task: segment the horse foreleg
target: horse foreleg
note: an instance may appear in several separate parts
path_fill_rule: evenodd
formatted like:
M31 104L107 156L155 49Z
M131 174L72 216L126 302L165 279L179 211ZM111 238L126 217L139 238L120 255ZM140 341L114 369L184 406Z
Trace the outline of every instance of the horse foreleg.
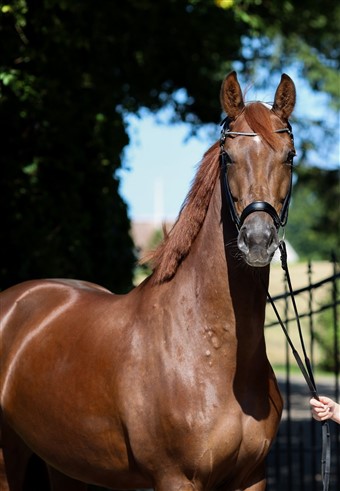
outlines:
M57 470L52 467L47 466L50 480L51 491L87 491L88 487L86 483L81 482L63 474Z
M248 482L249 482L248 487L244 487L244 491L265 491L266 487L266 470L265 461L261 461L263 462L260 464L252 475Z
M218 486L218 491L265 491L266 487L265 467L264 462L257 467L257 469L245 476L241 477L240 476L232 481L228 481Z
M0 450L0 491L9 491L9 487L6 474L4 458L3 453L2 447Z
M155 487L155 491L198 491L196 487L189 483L190 484L185 484L178 486L180 487L176 486L172 487L171 485L161 486L163 487L157 486Z
M155 491L202 491L202 488L195 485L186 478L184 476L180 476L171 478L170 476L166 476L156 482Z
M245 487L242 487L242 491L265 491L266 487L266 479L265 464L263 461L257 468L248 478Z
M29 460L32 455L32 451L28 448L17 434L7 426L3 426L1 434L0 470L0 491L23 491L26 473Z
M266 479L262 479L264 480L258 481L258 482L254 484L249 487L243 489L245 490L242 491L265 491L266 487Z

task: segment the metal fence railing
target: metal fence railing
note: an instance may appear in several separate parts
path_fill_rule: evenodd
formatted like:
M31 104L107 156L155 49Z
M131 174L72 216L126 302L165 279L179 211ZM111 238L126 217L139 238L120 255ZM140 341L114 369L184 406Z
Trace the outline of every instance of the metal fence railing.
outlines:
M284 411L278 434L267 460L267 491L322 491L321 472L321 424L312 419L308 403L309 391L302 376L292 369L294 365L294 360L290 352L290 348L286 345L284 371L277 376L284 401ZM303 328L308 339L309 355L313 365L317 341L320 337L320 329L327 331L321 334L327 337L327 352L323 354L328 358L329 372L323 375L316 374L316 382L319 394L328 396L339 401L339 290L338 286L340 275L335 257L332 257L332 264L333 274L313 284L312 264L308 264L308 283L305 287L295 290L294 294L297 299L302 295L307 299L307 307L299 313L300 319L304 319ZM329 491L340 491L340 425L330 421L332 453L330 485ZM276 304L281 304L281 312L287 328L292 330L294 320L290 309L289 293L285 292L273 297ZM327 311L327 327L319 323L320 315ZM320 288L327 289L328 293L326 297L319 294ZM268 329L275 325L275 321L271 321L266 324Z

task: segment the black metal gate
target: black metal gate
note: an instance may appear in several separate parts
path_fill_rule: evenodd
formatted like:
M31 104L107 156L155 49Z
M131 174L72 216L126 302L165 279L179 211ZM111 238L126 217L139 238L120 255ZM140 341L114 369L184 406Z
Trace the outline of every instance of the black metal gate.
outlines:
M312 419L308 403L309 392L302 375L291 368L294 364L294 360L289 351L289 347L285 345L285 374L277 376L284 401L284 411L278 434L267 460L267 491L317 491L322 490L321 473L321 423ZM322 312L329 310L332 323L332 344L329 354L332 367L332 372L324 376L316 375L316 382L319 394L331 397L339 402L339 316L338 311L339 301L337 283L340 277L335 257L332 257L333 274L317 283L312 283L312 265L308 264L308 285L294 292L295 296L304 295L308 297L308 307L304 312L300 312L300 319L305 319L303 328L308 332L310 358L313 364L315 340L317 332L316 323L317 316ZM340 491L340 426L331 420L330 425L331 434L332 454L330 484L330 491ZM289 330L293 328L289 305L289 294L285 292L273 298L276 304L281 303L281 313ZM319 302L319 289L328 286L329 296L324 302ZM274 326L274 322L265 327L270 328Z

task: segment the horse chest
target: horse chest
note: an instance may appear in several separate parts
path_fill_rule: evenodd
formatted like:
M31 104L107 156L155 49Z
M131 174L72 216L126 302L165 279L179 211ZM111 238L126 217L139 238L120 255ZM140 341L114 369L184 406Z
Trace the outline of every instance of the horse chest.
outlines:
M226 481L235 482L249 470L263 461L268 451L272 436L267 431L265 422L258 422L252 418L242 416L241 412L234 411L230 406L229 413L227 408L224 416L220 415L216 421L204 424L200 423L197 418L194 424L192 418L185 417L181 422L177 421L178 430L172 431L172 439L168 433L167 442L171 446L166 457L161 457L167 461L166 466L176 465L180 464L182 471L193 479L210 486ZM158 453L157 458L158 465L160 461Z

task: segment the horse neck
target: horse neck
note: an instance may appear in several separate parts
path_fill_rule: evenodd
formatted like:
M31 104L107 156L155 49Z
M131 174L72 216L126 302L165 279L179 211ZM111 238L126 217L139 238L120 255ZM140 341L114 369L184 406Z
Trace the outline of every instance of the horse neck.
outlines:
M263 329L266 301L266 292L265 288L268 284L269 272L269 267L256 270L247 266L239 256L236 243L237 235L234 225L231 220L229 211L223 203L222 207L220 184L217 183L201 230L193 245L189 255L182 265L172 283L175 302L179 301L178 296L190 296L193 303L193 307L201 319L202 324L212 338L219 339L227 334L236 338L240 349L243 342L249 353L249 341L253 340L255 348L256 342L263 339Z

